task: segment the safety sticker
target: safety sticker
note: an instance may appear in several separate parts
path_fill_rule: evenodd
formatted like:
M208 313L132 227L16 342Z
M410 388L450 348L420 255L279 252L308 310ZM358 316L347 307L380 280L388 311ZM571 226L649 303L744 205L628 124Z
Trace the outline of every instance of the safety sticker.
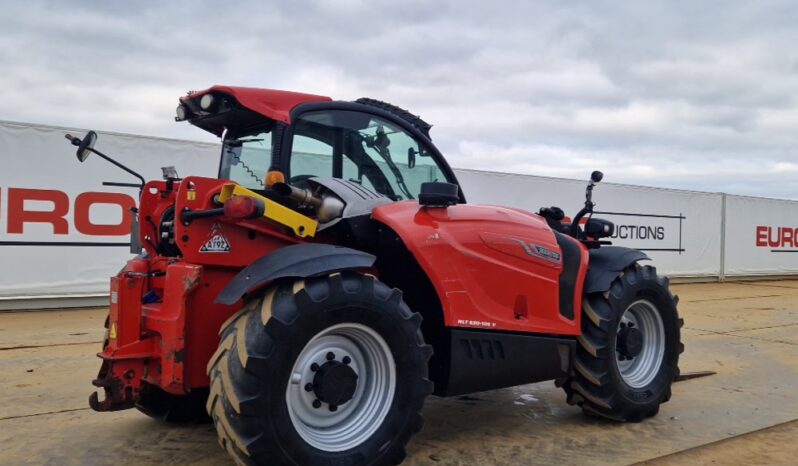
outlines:
M229 242L223 234L219 224L214 224L211 230L209 237L199 250L199 252L210 253L226 253L230 251L231 247Z
M112 340L117 338L117 332L116 323L114 322L112 322L109 331L109 339L113 339Z

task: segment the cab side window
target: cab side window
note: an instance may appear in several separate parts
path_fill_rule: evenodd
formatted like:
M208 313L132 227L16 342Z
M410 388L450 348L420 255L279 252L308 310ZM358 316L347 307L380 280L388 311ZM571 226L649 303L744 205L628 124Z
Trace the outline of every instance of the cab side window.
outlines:
M311 177L333 177L333 147L318 136L309 125L301 122L297 123L293 139L290 163L290 172L291 180L295 183Z
M423 142L418 140L395 123L369 113L344 110L327 110L302 114L295 122L289 169L291 183L298 183L312 176L327 177L334 176L361 184L394 200L413 199L417 197L422 183L429 181L447 181L445 174Z

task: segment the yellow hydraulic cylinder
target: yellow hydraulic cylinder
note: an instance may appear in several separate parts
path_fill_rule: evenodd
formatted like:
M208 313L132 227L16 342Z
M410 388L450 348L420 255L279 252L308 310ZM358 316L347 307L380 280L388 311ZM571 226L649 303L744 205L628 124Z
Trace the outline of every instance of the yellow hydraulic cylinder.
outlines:
M291 228L298 237L313 237L317 230L318 222L313 219L288 208L276 202L235 183L230 183L223 186L220 194L219 201L223 203L230 198L234 196L245 196L257 199L263 202L265 206L263 217L264 217Z

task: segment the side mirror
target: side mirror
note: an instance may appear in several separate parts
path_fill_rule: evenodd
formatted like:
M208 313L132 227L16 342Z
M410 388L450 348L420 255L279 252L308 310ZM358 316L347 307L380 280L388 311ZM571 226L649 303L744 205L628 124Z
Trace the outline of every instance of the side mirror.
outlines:
M93 152L98 156L106 160L110 163L134 176L140 180L140 184L136 186L143 188L146 183L145 179L141 175L122 164L116 161L99 151L93 150L98 137L97 132L90 131L81 139L70 134L65 134L65 138L73 145L78 147L76 154L79 162L84 162L90 153ZM105 185L126 186L129 184L115 183L109 184L103 183Z
M600 182L603 178L603 173L597 170L592 172L591 177L591 182L592 180L595 184L596 183Z
M607 220L595 218L591 218L584 224L584 232L587 237L596 239L609 237L613 235L614 231L614 224Z
M419 205L433 207L444 207L457 204L459 200L459 186L455 184L444 182L425 182L421 184L421 189L418 198Z
M416 165L416 151L411 147L408 148L407 157L407 165L409 169L413 169Z
M93 131L89 131L86 135L82 140L76 137L72 137L71 135L66 135L67 139L69 139L73 145L79 146L76 152L77 157L80 162L84 162L90 153L94 146L97 140L97 134Z

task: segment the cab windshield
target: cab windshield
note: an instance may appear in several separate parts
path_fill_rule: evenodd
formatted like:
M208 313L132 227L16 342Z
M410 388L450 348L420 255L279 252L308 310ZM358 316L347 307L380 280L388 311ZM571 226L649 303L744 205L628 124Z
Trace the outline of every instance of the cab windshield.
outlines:
M222 152L222 161L219 178L232 180L249 189L258 190L265 190L265 178L271 162L272 154L272 130L255 133L235 139L228 139L224 142Z

